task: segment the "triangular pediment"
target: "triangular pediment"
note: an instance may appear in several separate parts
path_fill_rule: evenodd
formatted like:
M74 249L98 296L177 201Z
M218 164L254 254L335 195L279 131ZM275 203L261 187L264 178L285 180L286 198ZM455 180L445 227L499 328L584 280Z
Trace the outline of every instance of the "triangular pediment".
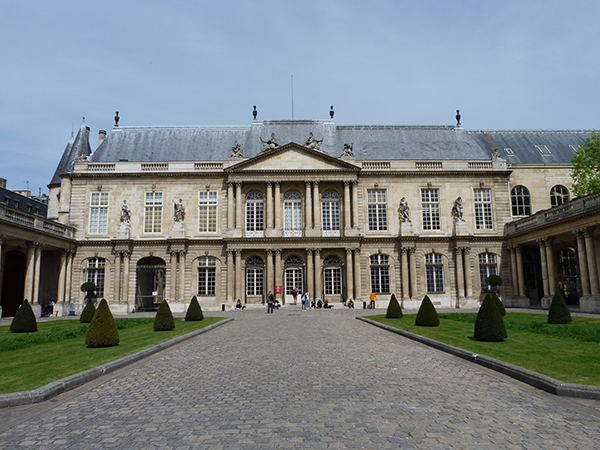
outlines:
M348 162L330 156L325 153L311 149L295 143L290 143L274 149L263 152L254 157L236 164L226 169L226 172L244 172L248 171L271 172L277 172L294 170L309 171L360 171L359 167Z

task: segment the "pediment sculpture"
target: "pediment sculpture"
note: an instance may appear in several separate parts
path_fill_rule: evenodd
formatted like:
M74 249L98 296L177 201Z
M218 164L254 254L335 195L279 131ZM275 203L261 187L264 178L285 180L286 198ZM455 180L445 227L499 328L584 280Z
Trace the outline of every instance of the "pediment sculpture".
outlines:
M345 156L354 157L353 150L353 143L350 144L346 143L345 143L343 147L343 152L342 156Z
M243 153L240 145L237 141L236 144L233 148L232 146L232 152L230 157L237 158L243 158Z
M264 142L262 138L260 138L262 145L262 152L274 149L280 146L279 142L278 141L275 137L274 133L271 133L271 137L269 140L265 141Z
M311 149L319 151L323 151L322 149L322 145L323 139L319 140L315 139L312 132L311 131L309 137L305 143L305 147L311 148Z

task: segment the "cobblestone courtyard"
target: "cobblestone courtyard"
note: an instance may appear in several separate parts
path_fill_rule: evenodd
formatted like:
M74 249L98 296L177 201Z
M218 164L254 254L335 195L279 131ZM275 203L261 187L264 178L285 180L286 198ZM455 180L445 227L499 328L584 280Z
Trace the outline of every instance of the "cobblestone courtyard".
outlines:
M600 410L597 402L557 397L357 320L355 316L367 311L338 309L301 312L299 307L288 307L268 316L262 309L222 313L236 320L127 368L44 403L0 410L0 449L141 449L158 448L181 449L339 449L343 448L384 449L410 448L421 449L600 449Z

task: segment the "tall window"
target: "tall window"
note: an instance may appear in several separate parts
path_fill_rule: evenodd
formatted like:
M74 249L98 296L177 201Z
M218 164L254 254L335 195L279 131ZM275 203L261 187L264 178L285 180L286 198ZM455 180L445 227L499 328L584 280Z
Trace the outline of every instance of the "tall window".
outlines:
M341 281L342 273L342 261L336 256L329 256L323 261L324 269L324 289L325 295L340 295L341 293L342 279Z
M426 230L440 230L440 217L439 194L439 189L421 189L422 205L423 229Z
M570 196L569 192L567 188L561 185L555 185L551 190L550 196L551 198L551 206L553 207L562 205L570 200Z
M246 231L248 236L262 237L264 233L264 196L259 192L250 192L246 198Z
M491 193L491 189L475 189L474 192L475 209L476 229L493 229L492 208Z
M146 192L145 197L145 215L144 232L149 233L160 233L162 229L162 214L163 196L162 192Z
M216 274L216 259L213 257L200 257L198 265L198 295L211 296L215 296Z
M217 191L201 191L199 194L199 232L216 232L217 230L216 224L217 220Z
M443 258L441 254L431 253L426 255L425 254L426 272L427 292L435 293L444 292Z
M389 283L390 279L389 272L389 259L388 255L377 254L370 257L371 283L371 292L380 293L389 293L390 291Z
M329 190L322 195L322 222L323 236L340 236L340 199L338 194Z
M493 275L497 275L497 264L496 255L491 253L480 253L479 256L479 264L480 272L481 290L492 290L491 286L487 284L486 280L489 276Z
M99 234L107 232L107 220L108 214L109 194L106 192L95 192L91 193L90 208L89 233L95 233Z
M368 212L368 216L369 230L374 231L387 231L387 199L386 190L367 190Z
M93 282L96 286L96 290L92 293L97 296L104 296L105 266L105 258L90 258L87 262L87 282Z
M516 186L511 190L511 194L512 216L527 216L531 215L531 211L530 194L527 188L523 186Z
M302 229L303 225L302 220L302 197L297 191L290 191L285 194L284 199L284 236L302 236Z
M249 258L246 262L246 294L249 296L263 296L264 276L264 261L259 257L255 256Z

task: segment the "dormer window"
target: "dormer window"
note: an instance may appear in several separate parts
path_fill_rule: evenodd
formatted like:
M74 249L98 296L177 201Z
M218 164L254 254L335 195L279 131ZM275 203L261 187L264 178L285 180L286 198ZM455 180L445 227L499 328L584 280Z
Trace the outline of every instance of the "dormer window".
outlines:
M536 145L535 147L538 149L541 154L545 156L547 155L551 155L551 152L546 145Z

